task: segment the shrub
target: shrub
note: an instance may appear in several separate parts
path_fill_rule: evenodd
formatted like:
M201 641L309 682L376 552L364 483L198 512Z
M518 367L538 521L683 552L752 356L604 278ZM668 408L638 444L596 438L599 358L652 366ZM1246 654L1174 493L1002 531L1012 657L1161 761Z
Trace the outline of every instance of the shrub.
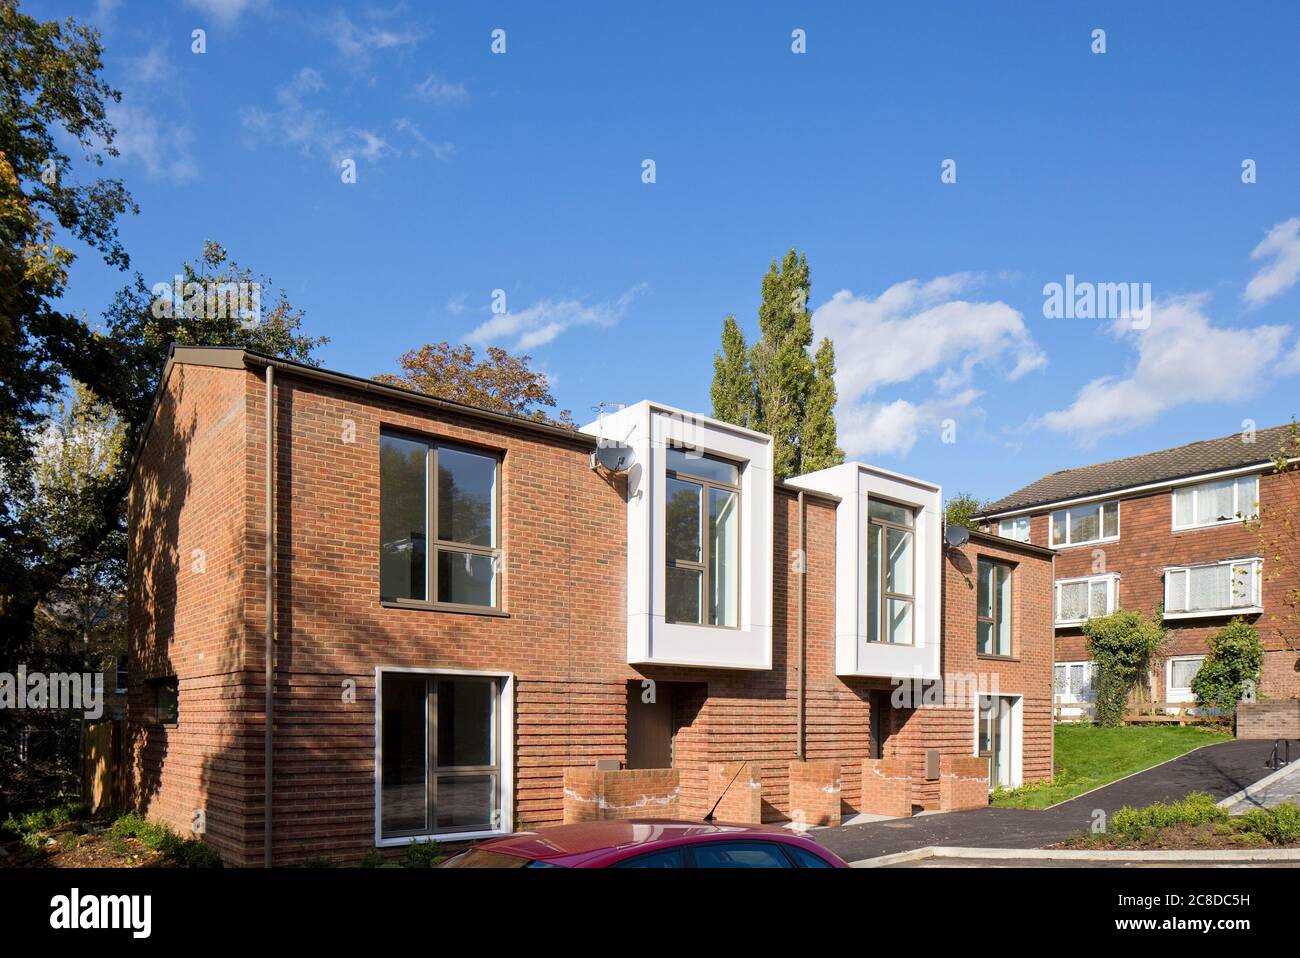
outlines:
M1090 619L1081 627L1087 638L1088 654L1097 664L1095 710L1099 723L1104 726L1119 726L1126 712L1129 693L1143 675L1148 672L1151 660L1158 652L1164 641L1165 634L1162 625L1137 612L1119 610L1109 615Z
M1211 794L1203 792L1193 792L1182 800L1169 803L1158 802L1140 809L1125 806L1116 812L1110 822L1110 830L1130 839L1140 840L1151 837L1160 830L1181 825L1197 826L1210 822L1222 822L1228 818L1226 810L1219 807Z
M1274 844L1286 844L1300 842L1300 806L1292 802L1284 802L1271 809L1255 809L1241 816L1245 832L1259 835L1262 839Z
M361 860L360 867L365 868L376 868L380 867L384 864L383 859L378 851L372 849L366 853Z
M409 868L427 868L431 867L443 858L439 845L436 841L418 842L414 838L406 848L403 865Z
M1245 691L1247 684L1258 685L1263 659L1263 651L1256 628L1241 618L1236 618L1208 639L1208 655L1192 680L1191 688L1200 704L1232 713Z
M137 813L131 812L121 816L114 822L109 831L111 848L120 853L127 851L126 839L135 838L148 848L159 852L168 859L184 867L193 868L221 867L220 853L200 840L183 838L176 834L167 824L149 821Z

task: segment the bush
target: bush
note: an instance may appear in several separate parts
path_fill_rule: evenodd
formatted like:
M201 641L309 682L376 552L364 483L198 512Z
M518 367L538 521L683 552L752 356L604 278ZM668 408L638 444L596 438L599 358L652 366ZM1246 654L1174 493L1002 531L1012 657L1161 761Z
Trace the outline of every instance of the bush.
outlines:
M1300 842L1300 806L1292 802L1284 802L1271 809L1255 809L1241 816L1243 831L1259 835L1272 844L1287 844Z
M1111 614L1086 621L1081 629L1087 638L1088 654L1097 664L1095 710L1099 724L1106 726L1120 726L1126 712L1128 696L1141 677L1148 672L1151 660L1158 652L1165 639L1164 628L1141 613L1119 610Z
M124 851L127 847L124 840L135 837L147 848L160 852L163 856L181 866L191 868L206 868L221 867L220 855L213 847L197 839L187 839L178 835L166 824L149 821L137 813L131 812L120 816L112 825L109 831L111 846L117 851Z
M428 868L442 860L443 856L440 849L440 845L435 841L419 842L413 839L406 849L403 865L409 868Z
M371 849L361 860L360 867L365 868L376 868L380 867L384 864L383 859L378 851Z
M1168 803L1157 803L1138 809L1126 806L1118 810L1110 820L1110 830L1129 839L1139 840L1151 837L1160 830L1181 825L1197 826L1210 822L1224 822L1228 816L1226 810L1219 807L1211 794L1203 792L1193 792L1180 801Z
M1263 659L1263 651L1256 628L1241 618L1236 618L1208 639L1208 655L1192 680L1191 688L1200 704L1217 708L1227 712L1234 711L1248 684L1258 685Z

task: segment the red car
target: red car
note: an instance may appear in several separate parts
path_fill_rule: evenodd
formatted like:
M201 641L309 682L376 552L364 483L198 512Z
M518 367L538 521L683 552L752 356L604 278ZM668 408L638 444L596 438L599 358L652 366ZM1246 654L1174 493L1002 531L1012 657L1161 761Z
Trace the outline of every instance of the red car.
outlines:
M484 842L441 863L443 868L501 867L636 868L846 868L847 863L811 839L774 826L735 825L681 820L636 819L556 826Z

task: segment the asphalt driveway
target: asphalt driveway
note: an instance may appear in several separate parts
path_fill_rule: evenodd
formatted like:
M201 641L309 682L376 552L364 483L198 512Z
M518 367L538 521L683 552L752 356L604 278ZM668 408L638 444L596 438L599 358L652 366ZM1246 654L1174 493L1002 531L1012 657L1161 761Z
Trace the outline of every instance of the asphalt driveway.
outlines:
M1207 746L1045 810L989 808L963 812L938 814L814 830L808 834L849 862L934 845L974 847L1034 848L1061 841L1069 835L1090 827L1095 809L1104 809L1108 815L1126 805L1138 807L1158 801L1176 800L1194 791L1207 791L1222 800L1271 773L1265 764L1271 753L1272 741L1238 740Z

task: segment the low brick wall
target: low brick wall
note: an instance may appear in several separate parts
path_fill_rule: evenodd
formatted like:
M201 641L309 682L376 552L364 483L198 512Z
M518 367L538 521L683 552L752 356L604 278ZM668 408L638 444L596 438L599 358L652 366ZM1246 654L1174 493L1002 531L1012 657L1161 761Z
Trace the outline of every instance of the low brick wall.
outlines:
M710 808L717 804L714 816L717 821L746 824L757 824L762 822L762 801L761 768L750 762L732 762L728 763L711 763L708 767L708 803Z
M866 759L862 764L860 811L864 813L900 817L910 816L912 808L911 778L906 761L900 758Z
M841 820L841 801L842 787L839 763L832 761L792 761L789 767L789 795L790 819L794 822L805 826L838 825Z
M1300 739L1300 699L1284 699L1239 704L1237 710L1237 726L1236 737L1240 739Z
M563 820L566 824L642 817L653 818L677 817L680 791L679 775L676 769L620 770L603 771L590 767L571 767L564 770Z
M947 812L987 807L989 798L988 763L986 759L975 756L958 756L946 755L940 757L940 811Z

